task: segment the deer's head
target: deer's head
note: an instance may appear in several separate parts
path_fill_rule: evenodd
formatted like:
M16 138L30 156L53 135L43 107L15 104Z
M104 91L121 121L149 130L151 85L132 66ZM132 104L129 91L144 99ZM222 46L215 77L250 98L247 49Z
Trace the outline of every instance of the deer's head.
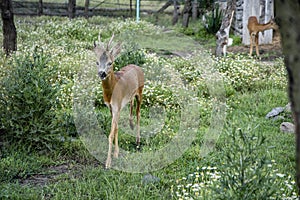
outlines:
M279 27L276 23L274 18L273 18L266 24L269 24L270 28L275 29L273 30L278 30L279 28Z
M120 52L121 48L121 44L119 43L113 47L111 47L112 41L114 37L114 33L112 36L107 44L108 45L103 44L100 39L100 33L98 38L99 40L99 44L94 43L94 53L95 51L97 61L96 62L98 70L98 74L101 79L101 80L105 80L113 71L113 63L115 58Z

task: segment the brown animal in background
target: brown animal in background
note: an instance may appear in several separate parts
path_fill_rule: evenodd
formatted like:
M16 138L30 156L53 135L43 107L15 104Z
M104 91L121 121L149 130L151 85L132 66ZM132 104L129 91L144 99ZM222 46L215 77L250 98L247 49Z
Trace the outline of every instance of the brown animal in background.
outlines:
M272 29L277 30L278 28L277 24L275 23L274 19L271 19L268 23L264 24L259 24L257 18L254 16L252 16L248 18L248 24L247 26L249 31L250 37L250 56L252 56L253 46L255 42L256 50L257 57L258 56L260 56L259 51L259 32L262 32L266 30Z
M112 116L111 129L108 140L109 140L109 146L107 158L105 166L107 168L111 168L111 159L112 147L113 139L115 142L114 157L117 158L119 153L118 140L118 123L120 115L120 112L125 105L130 101L130 125L133 129L132 116L134 97L135 97L137 102L136 106L137 124L137 133L136 142L139 147L140 140L140 109L142 101L142 93L144 85L144 75L140 67L131 64L124 67L118 72L114 72L113 67L114 60L116 56L120 53L121 47L120 43L111 48L112 41L114 37L113 34L110 40L106 46L101 42L99 34L99 45L94 44L95 46L94 51L96 55L97 59L98 74L101 80L102 80L103 96L105 104L109 107Z

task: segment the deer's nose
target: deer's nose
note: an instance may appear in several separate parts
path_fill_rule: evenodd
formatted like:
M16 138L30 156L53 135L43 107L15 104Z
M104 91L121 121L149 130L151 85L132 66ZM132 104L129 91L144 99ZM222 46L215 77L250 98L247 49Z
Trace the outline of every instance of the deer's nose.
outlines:
M101 79L104 80L107 76L106 72L102 71L99 71L98 74Z

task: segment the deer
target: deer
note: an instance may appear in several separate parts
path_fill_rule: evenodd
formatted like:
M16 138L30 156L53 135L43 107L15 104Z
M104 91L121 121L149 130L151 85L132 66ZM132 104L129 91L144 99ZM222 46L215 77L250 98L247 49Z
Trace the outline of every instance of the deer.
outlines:
M137 148L139 148L140 142L140 111L142 100L142 94L144 86L144 74L142 70L139 66L131 64L127 65L120 69L120 71L114 72L113 66L116 56L120 53L121 49L121 43L118 43L114 46L112 46L112 42L114 37L114 33L106 45L101 42L100 33L98 39L99 43L94 42L94 50L96 57L96 62L98 75L101 80L102 84L103 96L104 102L109 109L111 114L112 119L111 124L111 128L108 139L108 151L105 166L106 169L110 168L112 159L111 159L113 140L114 142L114 158L118 158L119 153L118 138L118 123L121 111L124 106L130 103L130 115L129 120L131 129L134 129L133 121L132 116L133 114L134 98L136 99L136 120L137 118L136 129L137 133L136 138L136 142Z
M276 23L273 18L267 23L265 24L259 24L257 18L254 16L250 16L248 19L248 23L247 27L249 31L250 37L250 51L249 55L252 56L253 46L255 42L256 49L256 53L258 57L260 56L259 51L258 42L259 44L259 32L262 32L266 30L272 29L277 30L278 28L277 24Z

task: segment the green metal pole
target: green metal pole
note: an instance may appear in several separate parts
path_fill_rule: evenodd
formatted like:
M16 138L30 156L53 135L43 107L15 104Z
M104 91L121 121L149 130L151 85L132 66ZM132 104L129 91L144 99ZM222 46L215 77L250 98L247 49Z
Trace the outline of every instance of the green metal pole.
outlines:
M140 0L137 0L136 3L136 22L139 22L140 18Z

